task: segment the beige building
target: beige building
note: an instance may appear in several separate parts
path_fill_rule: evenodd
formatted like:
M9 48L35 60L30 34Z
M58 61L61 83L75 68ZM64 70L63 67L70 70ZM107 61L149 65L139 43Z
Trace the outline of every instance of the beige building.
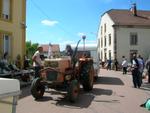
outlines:
M25 46L26 22L26 0L0 0L0 49L0 59L4 53L7 52L9 53L9 57L11 61L16 59L16 58L19 54L21 57L21 62L23 59L24 54L25 56Z
M132 10L117 10L113 9L106 12L102 15L98 33L98 39L99 43L98 52L101 60L104 61L105 61L110 58L113 60L113 59L117 58L120 63L122 60L122 56L125 56L129 62L131 58L133 53L137 53L141 55L144 59L147 59L150 53L150 11L137 10L136 7L135 3L131 9Z

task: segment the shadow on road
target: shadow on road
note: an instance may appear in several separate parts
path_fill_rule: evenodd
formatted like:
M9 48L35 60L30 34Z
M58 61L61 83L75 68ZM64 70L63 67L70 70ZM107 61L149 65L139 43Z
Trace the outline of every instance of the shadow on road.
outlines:
M52 100L56 102L56 104L55 102L56 106L67 107L71 108L75 109L74 108L78 109L85 108L89 107L91 104L91 103L95 97L95 96L108 95L112 95L112 90L104 89L97 88L93 88L93 90L89 92L82 91L84 90L81 88L78 100L74 103L69 102L67 95L67 92L58 91L56 90L57 91L53 90L45 90L47 91L44 93L49 93L49 96L43 96L43 98L42 99L34 100L38 102L43 102L50 101ZM22 88L22 92L19 98L20 99L22 99L26 97L31 95L30 90L30 86ZM54 98L52 97L56 95L60 95L62 97Z
M120 101L118 100L95 100L95 102L99 102L106 103L120 103Z
M112 90L103 89L95 88L91 91L89 92L84 92L83 89L81 89L78 100L74 103L69 102L68 98L67 97L67 96L63 98L59 98L56 100L54 101L56 101L56 105L58 106L65 107L74 108L72 109L76 108L78 109L85 108L89 107L91 104L91 103L95 97L95 96L100 95L98 96L105 95L112 95Z
M48 96L43 96L43 98L35 100L35 101L39 102L43 102L53 100L53 98Z
M90 105L94 98L94 95L87 93L89 94L80 94L78 100L77 101L73 103L69 102L69 101L67 96L63 98L58 98L56 101L56 106L66 107L69 108L74 108L72 109L77 108L78 109L82 108L86 108Z
M95 84L101 84L114 85L124 85L123 81L120 79L116 77L106 77L102 76L100 77L96 80Z
M19 97L19 99L21 99L31 95L30 90L30 86L26 86L28 87L21 88L21 93Z
M113 91L112 93L112 90L104 89L95 88L90 92L94 95L112 95Z

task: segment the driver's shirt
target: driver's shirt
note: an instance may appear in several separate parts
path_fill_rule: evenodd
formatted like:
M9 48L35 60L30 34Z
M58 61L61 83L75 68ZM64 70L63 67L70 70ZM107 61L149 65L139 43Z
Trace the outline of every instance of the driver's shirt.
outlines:
M36 59L36 62L33 62L33 66L35 67L40 66L42 65L42 61L40 57L40 52L38 51L36 51L33 56L34 57L36 57L35 61ZM36 63L37 62L39 63Z

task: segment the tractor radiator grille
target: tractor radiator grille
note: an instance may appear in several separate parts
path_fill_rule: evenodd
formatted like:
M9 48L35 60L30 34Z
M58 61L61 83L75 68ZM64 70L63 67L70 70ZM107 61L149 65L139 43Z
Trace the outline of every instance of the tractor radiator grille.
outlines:
M58 72L54 71L48 71L47 74L47 80L52 81L56 81L57 80Z

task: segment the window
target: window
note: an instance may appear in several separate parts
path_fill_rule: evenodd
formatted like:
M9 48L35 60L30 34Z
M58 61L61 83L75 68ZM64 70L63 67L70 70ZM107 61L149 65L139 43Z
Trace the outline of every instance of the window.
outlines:
M111 58L111 50L109 50L109 58Z
M11 52L10 49L11 48L10 41L10 36L6 34L3 34L3 53L7 52L10 53Z
M1 8L0 10L1 16L2 19L9 20L10 19L10 15L11 11L10 13L11 9L11 0L0 0L0 4Z
M0 19L2 15L2 0L0 0Z
M104 25L104 32L106 32L106 22Z
M103 52L101 50L101 60L103 57Z
M105 48L106 46L106 40L107 42L106 37L105 35L104 40L105 38L104 42L105 40L104 44L105 42Z
M111 34L109 34L109 45L111 45Z
M103 37L101 37L101 47L103 47Z
M107 61L107 53L105 51L104 56L105 61Z
M98 38L98 45L96 46L100 47L100 38Z
M130 45L137 45L138 43L138 38L137 33L130 33Z

